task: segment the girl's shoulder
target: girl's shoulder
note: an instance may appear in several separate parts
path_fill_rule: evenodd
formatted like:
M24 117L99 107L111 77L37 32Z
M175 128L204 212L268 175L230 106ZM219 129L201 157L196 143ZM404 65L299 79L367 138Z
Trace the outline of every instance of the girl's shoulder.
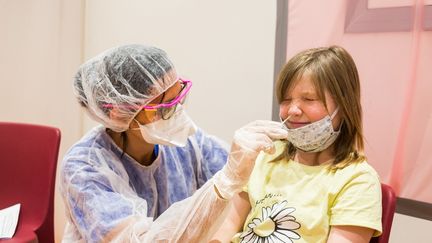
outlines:
M336 170L339 172L342 173L365 173L374 175L378 175L378 174L374 168L365 160L358 162L354 162L349 164L342 168Z

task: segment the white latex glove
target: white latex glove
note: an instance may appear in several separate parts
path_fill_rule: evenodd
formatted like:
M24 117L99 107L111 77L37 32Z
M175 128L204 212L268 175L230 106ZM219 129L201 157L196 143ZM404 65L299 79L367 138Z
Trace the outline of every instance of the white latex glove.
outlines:
M236 131L235 133L227 163L220 171L215 174L214 179L214 183L220 195L226 199L230 199L235 194L241 191L243 186L248 182L251 173L255 164L255 160L260 152L263 151L271 154L275 152L273 141L280 139L286 139L287 135L287 131L283 127L280 122L262 120L258 120L250 123Z

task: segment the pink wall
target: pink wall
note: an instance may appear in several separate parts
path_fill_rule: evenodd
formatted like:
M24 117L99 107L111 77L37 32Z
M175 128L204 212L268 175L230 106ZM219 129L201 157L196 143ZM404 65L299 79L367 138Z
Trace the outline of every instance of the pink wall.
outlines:
M396 190L399 196L432 203L432 183L428 183L428 178L432 177L432 32L422 30L421 12L414 12L415 8L411 11L411 20L414 25L411 31L400 31L386 32L386 30L375 32L345 33L345 23L347 8L351 1L342 0L324 1L302 0L289 0L288 16L287 59L299 51L307 48L337 44L346 48L352 55L358 67L362 84L362 98L364 114L364 124L366 140L366 152L369 161L379 173L383 182L391 184ZM397 25L397 20L390 19L390 25ZM379 25L378 21L371 21L372 25ZM360 14L354 21L362 20Z

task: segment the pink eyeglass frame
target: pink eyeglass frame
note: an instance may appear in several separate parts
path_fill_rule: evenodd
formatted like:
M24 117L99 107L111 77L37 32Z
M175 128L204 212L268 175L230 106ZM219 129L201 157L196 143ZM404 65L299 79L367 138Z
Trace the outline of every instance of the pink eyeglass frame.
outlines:
M171 101L169 103L165 103L154 105L147 105L141 108L148 110L154 110L160 108L168 108L178 104L186 95L189 91L192 86L192 81L188 80L184 80L180 78L179 79L180 81L186 85L179 95ZM115 106L112 104L104 104L103 107L106 108L112 108Z
M179 80L186 85L185 87L178 96L171 101L167 103L163 103L155 105L147 105L143 107L144 109L149 110L154 110L160 108L169 108L173 106L178 104L187 94L192 86L192 81L188 80L184 80L180 78Z

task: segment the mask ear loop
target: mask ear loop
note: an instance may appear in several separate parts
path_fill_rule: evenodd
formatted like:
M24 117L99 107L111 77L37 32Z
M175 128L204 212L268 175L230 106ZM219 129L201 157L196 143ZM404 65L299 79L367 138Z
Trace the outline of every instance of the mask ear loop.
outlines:
M339 105L335 110L330 117L331 119L332 121L333 119L336 115L339 110Z
M333 120L333 119L336 115L339 110L339 106L338 106L330 117L331 120ZM340 130L342 126L344 121L342 119L339 126L340 127L336 130L339 131L340 131Z
M138 120L134 118L133 121L135 121L138 125L139 126L135 128L131 128L131 130L140 130L140 127L144 125L142 124L138 121Z

